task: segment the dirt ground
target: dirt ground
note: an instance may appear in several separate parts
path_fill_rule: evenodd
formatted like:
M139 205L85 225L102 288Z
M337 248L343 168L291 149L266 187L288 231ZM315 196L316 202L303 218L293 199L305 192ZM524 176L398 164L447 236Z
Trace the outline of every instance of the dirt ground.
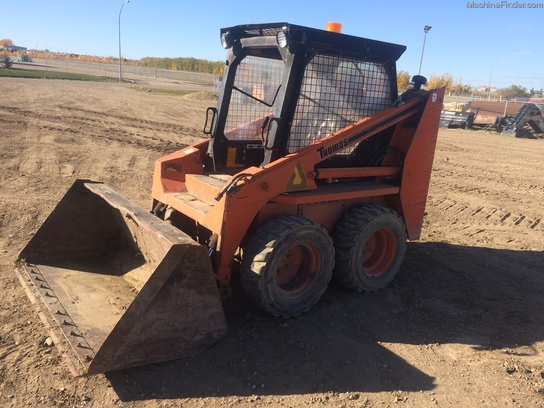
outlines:
M226 338L196 357L85 378L72 378L57 349L45 344L48 334L12 270L18 254L77 177L103 181L139 205L148 208L153 160L200 139L205 109L216 102L145 92L133 85L0 78L0 407L100 407L107 406L136 407L273 406L296 407L544 407L544 221L544 140L520 139L475 131L440 130L422 240L409 243L403 267L393 284L378 293L363 295L349 292L333 282L318 304L305 314L295 319L275 319L260 312L240 295L237 306L228 310L229 333Z

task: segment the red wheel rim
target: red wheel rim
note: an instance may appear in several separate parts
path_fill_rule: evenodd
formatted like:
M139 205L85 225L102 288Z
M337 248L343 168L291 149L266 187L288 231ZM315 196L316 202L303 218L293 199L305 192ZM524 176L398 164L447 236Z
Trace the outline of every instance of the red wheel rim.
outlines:
M378 278L388 271L394 260L397 249L397 244L394 232L390 229L379 229L369 238L364 247L361 259L364 274L369 277L374 278Z
M318 263L315 249L310 246L301 244L293 246L287 250L279 262L276 273L276 282L279 288L286 292L294 294L304 291L312 282L316 272Z

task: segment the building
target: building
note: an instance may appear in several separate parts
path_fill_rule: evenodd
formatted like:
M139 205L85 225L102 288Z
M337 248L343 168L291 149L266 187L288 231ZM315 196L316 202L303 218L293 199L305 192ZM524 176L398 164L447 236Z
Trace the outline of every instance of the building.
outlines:
M481 86L476 90L479 92L486 92L495 93L497 92L497 88L493 87L489 87L489 88L486 86Z
M26 52L28 48L12 45L9 46L0 46L0 52L5 50L9 52Z

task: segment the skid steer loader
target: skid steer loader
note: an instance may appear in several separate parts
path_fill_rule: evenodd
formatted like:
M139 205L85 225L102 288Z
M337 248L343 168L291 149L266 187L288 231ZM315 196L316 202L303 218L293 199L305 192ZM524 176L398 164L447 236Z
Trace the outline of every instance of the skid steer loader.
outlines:
M363 292L381 289L391 281L402 264L407 241L420 238L444 90L422 91L425 77L414 77L414 88L398 97L396 83L396 62L405 50L404 46L284 23L231 26L220 31L221 40L228 53L217 107L207 108L204 129L207 139L155 161L150 209L142 210L102 183L78 179L20 254L17 273L76 375L87 375L188 356L204 350L225 335L227 328L221 297L228 296L232 272L239 274L246 295L260 308L275 316L290 317L303 313L319 300L332 276L351 290Z

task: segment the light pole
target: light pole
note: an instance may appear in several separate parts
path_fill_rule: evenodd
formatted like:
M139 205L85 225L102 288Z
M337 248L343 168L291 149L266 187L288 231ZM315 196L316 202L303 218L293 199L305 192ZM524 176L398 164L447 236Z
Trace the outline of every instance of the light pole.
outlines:
M490 100L491 89L490 86L492 74L494 68L498 63L502 63L504 61L502 60L495 62L492 66L489 77L487 90L488 92L488 99Z
M418 75L422 74L421 73L421 70L423 58L425 46L426 38L426 36L428 32L432 27L428 25L425 25L423 29L424 31L424 38L422 50L419 69Z
M121 6L119 11L118 26L118 38L119 58L119 82L122 82L122 67L121 46L121 13L124 6L126 4L130 2L130 0L125 0Z

